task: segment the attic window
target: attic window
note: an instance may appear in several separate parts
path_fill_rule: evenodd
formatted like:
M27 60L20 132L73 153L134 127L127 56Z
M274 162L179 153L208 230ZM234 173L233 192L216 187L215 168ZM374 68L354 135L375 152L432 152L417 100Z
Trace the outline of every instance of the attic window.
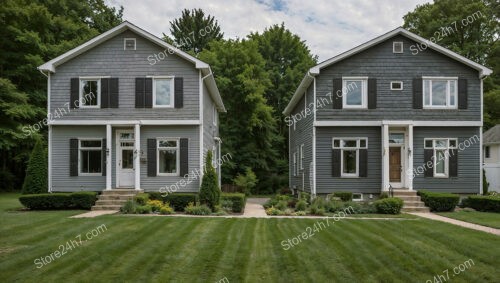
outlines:
M403 53L403 42L393 42L393 53Z
M136 39L134 38L124 38L124 50L136 50Z

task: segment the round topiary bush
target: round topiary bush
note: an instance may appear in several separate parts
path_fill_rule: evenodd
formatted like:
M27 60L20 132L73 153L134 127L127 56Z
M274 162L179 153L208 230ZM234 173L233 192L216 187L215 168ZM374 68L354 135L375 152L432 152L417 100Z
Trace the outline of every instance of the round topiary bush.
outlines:
M386 214L399 214L403 206L403 200L402 200L398 198L384 198L386 199L381 199L374 202L374 203L377 213Z

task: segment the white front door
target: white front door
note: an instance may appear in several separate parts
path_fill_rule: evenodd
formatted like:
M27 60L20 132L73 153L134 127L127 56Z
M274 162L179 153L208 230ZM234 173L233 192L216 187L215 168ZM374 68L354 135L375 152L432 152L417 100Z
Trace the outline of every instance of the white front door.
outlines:
M135 142L134 137L134 130L117 130L116 135L116 152L117 150L116 159L116 183L118 188L130 188L134 187L135 178L134 167L134 146Z

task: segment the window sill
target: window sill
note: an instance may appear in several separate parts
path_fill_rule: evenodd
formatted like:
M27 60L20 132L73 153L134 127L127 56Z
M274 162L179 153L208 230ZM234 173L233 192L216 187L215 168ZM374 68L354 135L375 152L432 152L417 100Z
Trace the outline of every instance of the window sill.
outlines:
M78 176L84 176L82 177L91 176L102 176L102 173L79 173Z
M180 174L174 173L157 173L157 176L166 177L180 177Z

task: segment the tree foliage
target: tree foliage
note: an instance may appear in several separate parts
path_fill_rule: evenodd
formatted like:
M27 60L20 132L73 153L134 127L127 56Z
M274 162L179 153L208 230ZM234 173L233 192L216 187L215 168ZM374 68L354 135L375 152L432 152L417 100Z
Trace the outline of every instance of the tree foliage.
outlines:
M218 179L217 174L213 166L212 162L213 158L213 154L211 150L209 150L206 155L204 174L202 178L202 183L200 188L199 199L201 204L205 204L213 210L214 210L215 206L219 204L220 200L221 191L218 185Z
M246 168L245 173L246 174L238 174L234 180L235 184L243 189L246 195L250 195L252 191L253 188L257 185L258 181L258 180L255 174L252 170L251 168Z
M192 9L194 10L184 9L180 18L170 21L170 32L173 38L170 37L164 34L164 37L167 42L173 44L180 49L191 53L192 54L197 54L207 48L209 43L213 40L220 40L223 38L223 34L218 23L213 16L206 15L202 9Z
M38 139L34 147L29 160L23 185L22 190L22 194L35 194L46 193L48 190L48 184L47 180L48 176L47 169L47 152L44 146L42 141Z

